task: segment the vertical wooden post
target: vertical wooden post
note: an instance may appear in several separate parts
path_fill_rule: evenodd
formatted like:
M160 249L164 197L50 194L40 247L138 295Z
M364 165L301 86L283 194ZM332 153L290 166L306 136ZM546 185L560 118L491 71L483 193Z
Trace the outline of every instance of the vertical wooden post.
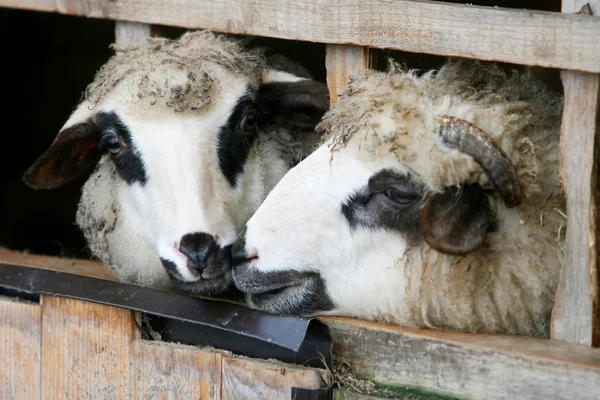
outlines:
M42 398L40 385L41 373L41 308L38 304L26 303L21 301L0 296L0 399L21 399L25 400Z
M573 71L562 71L561 75L563 83L565 96L560 147L561 175L565 186L567 201L567 230L565 248L565 256L552 317L552 338L584 345L600 346L600 314L598 276L597 217L597 179L598 135L600 127L600 75ZM600 12L600 0L563 0L562 11L571 13L580 12ZM588 8L581 9L589 2Z
M122 21L115 21L115 42L117 46L126 48L129 47L138 46L144 44L147 38L157 36L157 32L152 25L134 22Z
M363 47L347 45L327 45L326 50L326 62L327 80L330 96L330 104L332 108L337 101L339 96L347 86L349 78L354 75L359 74L368 68L375 68L375 55L374 50Z
M81 398L92 399L127 399L130 387L130 370L129 347L134 337L135 327L131 311L94 303L43 295L42 300L42 398L47 399Z

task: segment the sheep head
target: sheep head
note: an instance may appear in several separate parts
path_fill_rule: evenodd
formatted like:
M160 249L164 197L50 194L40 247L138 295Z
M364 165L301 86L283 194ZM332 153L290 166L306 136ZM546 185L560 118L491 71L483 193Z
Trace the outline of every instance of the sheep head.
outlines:
M556 164L561 97L550 93L525 73L506 74L492 64L466 61L450 61L439 70L418 76L412 71L368 72L351 82L341 99L316 128L325 136L323 145L289 172L270 193L233 246L235 284L248 295L248 303L256 308L279 313L348 315L395 322L411 326L453 327L458 329L503 332L533 332L542 327L559 259L551 248L559 224L548 212L561 203ZM490 302L490 296L509 296L512 290L538 294L514 309L511 301ZM546 217L542 224L539 217L543 207Z

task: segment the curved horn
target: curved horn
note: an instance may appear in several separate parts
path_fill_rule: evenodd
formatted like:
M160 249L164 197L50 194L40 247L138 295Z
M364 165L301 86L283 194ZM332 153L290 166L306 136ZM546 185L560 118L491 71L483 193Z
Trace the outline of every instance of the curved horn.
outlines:
M512 163L500 147L483 131L468 121L446 115L436 118L436 128L444 144L470 156L480 165L490 178L502 196L507 207L515 207L521 203L522 195L520 186Z

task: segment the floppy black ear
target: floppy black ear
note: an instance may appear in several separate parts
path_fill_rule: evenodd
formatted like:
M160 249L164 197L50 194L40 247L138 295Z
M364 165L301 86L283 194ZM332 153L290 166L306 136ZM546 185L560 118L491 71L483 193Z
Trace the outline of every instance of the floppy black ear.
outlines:
M256 103L260 113L262 121L279 125L288 126L312 130L320 120L329 107L329 95L327 86L323 83L307 79L294 82L273 82L263 83L260 87L256 99Z
M453 255L464 255L478 248L483 244L485 236L495 222L494 217L488 197L479 185L463 185L458 193L448 189L442 193L431 196L426 202L422 210L420 221L420 229L422 237L431 247L440 252Z
M48 150L38 158L24 174L23 179L27 185L35 189L51 189L60 187L74 180L95 166L101 156L98 148L99 138L95 124L89 121L74 125L60 132Z

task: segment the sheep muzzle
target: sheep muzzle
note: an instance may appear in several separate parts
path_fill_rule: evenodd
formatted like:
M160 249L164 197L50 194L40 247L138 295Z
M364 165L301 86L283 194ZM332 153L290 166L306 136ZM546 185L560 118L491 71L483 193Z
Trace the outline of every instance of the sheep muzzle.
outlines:
M506 154L485 132L468 121L447 115L436 118L436 128L444 144L450 148L454 148L472 157L482 168L490 178L496 188L503 198L506 206L510 208L520 205L522 197L520 185L516 175L514 167Z

